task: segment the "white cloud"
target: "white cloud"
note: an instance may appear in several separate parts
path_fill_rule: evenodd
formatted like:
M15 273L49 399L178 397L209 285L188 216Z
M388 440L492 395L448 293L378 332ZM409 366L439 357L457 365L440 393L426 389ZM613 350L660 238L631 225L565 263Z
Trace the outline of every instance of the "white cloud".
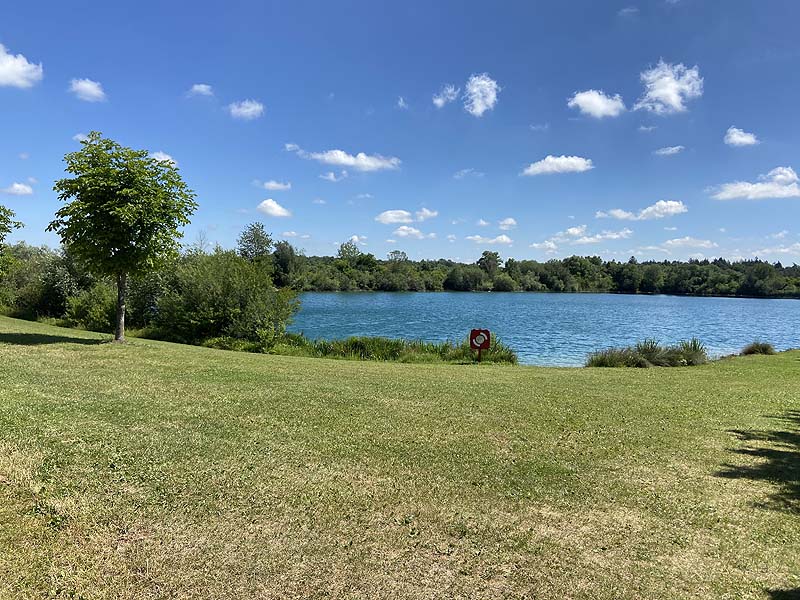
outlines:
M72 138L73 140L78 142L82 142L88 139L87 135L83 133L76 133Z
M558 156L548 155L544 159L530 164L522 171L521 175L530 176L545 174L580 172L588 171L594 167L591 159L575 156Z
M457 237L455 234L448 234L447 236L447 240L451 243L456 241Z
M372 199L374 196L372 194L368 193L361 193L357 195L356 198L361 199Z
M586 225L577 226L571 227L565 230L564 234L568 236L575 237L583 236L585 234L587 227Z
M428 209L423 207L423 208L415 213L416 220L421 222L434 217L438 216L438 211Z
M177 163L172 156L162 151L157 151L150 154L150 158L152 158L157 161L162 162L169 163L177 166Z
M653 125L648 126L642 125L641 124L638 128L639 133L640 132L647 133L654 131L657 127Z
M625 239L629 238L633 234L632 230L626 228L619 231L603 231L593 235L580 237L574 240L572 243L578 245L582 245L598 243L602 241Z
M730 146L737 146L735 147L755 145L760 143L755 134L747 132L741 129L731 126L726 132L724 139L724 143Z
M495 80L491 79L487 73L477 74L473 74L469 79L465 87L464 100L464 108L472 115L476 117L481 117L485 112L493 109L497 102L497 96L501 89Z
M18 154L18 158L21 160L26 160L30 158L30 154L27 152L22 152Z
M513 217L508 217L499 221L498 226L501 230L507 231L513 229L517 226L517 222Z
M86 78L80 79L71 79L69 91L75 94L77 98L89 102L100 102L106 100L106 96L101 83Z
M658 114L669 114L687 111L686 101L702 96L703 90L703 79L700 75L698 67L687 68L686 65L665 63L662 58L656 66L641 73L640 77L645 89L642 95L634 106L635 110L643 109Z
M394 230L393 235L400 237L408 237L418 239L432 239L436 237L435 233L426 234L420 231L419 229L405 225L401 225L401 226Z
M312 200L312 203L318 205L324 205L327 203L324 199L318 198L314 198L316 199Z
M634 6L631 6L620 9L617 14L621 17L636 17L639 13L639 9Z
M285 231L283 232L282 232L281 236L285 238L290 238L297 237L297 235L298 235L296 231Z
M432 100L434 105L438 108L442 108L447 104L455 100L460 92L460 89L451 84L445 84L439 93L433 95Z
M790 167L777 167L765 175L760 175L758 183L740 181L722 184L717 190L712 197L719 200L746 199L755 200L773 198L793 198L800 197L800 189L796 172Z
M659 156L668 156L677 154L683 151L685 147L681 145L676 145L678 146L674 146L664 147L656 150L652 153Z
M598 211L595 218L612 218L622 220L626 220L637 221L659 219L673 216L687 212L688 208L681 201L667 200L659 200L654 204L643 209L636 213L631 212L620 209L612 209L608 211Z
M800 256L800 243L793 243L795 244L763 248L757 251L755 254L760 256L767 255L775 255L779 254L794 255Z
M338 176L334 172L330 171L323 174L319 175L319 178L334 183L341 181L349 176L347 170L342 170Z
M269 216L276 217L291 217L291 212L272 199L267 199L258 204L257 210Z
M601 90L590 89L582 92L575 92L573 96L568 100L568 107L573 108L577 108L584 114L598 119L606 117L616 117L624 112L626 108L621 96L617 94L612 97L607 95Z
M414 222L412 215L409 211L398 209L391 210L386 210L375 217L375 221L385 224L408 223Z
M782 230L782 231L772 234L769 237L773 239L785 239L789 232L788 230Z
M453 175L453 179L462 179L468 176L483 177L485 173L477 171L473 168L466 168L458 171Z
M274 180L270 180L265 182L257 182L260 186L267 190L272 191L286 191L290 190L292 186L291 182L281 182Z
M43 79L43 68L41 63L35 64L28 61L26 57L21 54L14 55L9 52L3 44L0 44L0 87L15 87L23 89L29 88Z
M558 247L556 243L552 240L545 240L544 242L534 243L530 244L530 247L536 249L544 250L550 253L557 251Z
M476 223L478 226L485 227L490 225L491 224L487 221L481 218Z
M672 248L700 248L709 249L717 247L718 245L712 241L699 239L686 236L686 237L667 240L664 244L665 245Z
M33 190L31 186L23 183L14 182L9 186L5 188L0 189L0 193L18 196L29 195L33 194Z
M403 96L399 96L397 101L396 106L399 109L404 110L408 109L408 105Z
M213 96L214 94L212 86L208 84L201 83L197 84L193 84L186 94L189 96Z
M467 236L466 239L474 242L478 244L493 245L509 245L513 243L513 240L508 236L504 234L501 234L496 237L492 238L476 235Z
M673 226L668 226L663 228L665 229L663 230L668 231L677 231L678 228Z
M549 123L545 123L541 124L531 124L529 127L531 131L538 132L547 131L550 127Z
M238 102L234 102L228 105L228 110L231 116L234 118L242 120L252 120L258 118L263 115L265 108L263 104L253 99L247 99Z
M292 152L305 159L315 160L324 164L352 168L360 171L367 172L398 169L402 161L395 157L386 157L378 154L368 155L362 152L353 155L339 149L334 149L321 152L308 152L302 149L296 144L285 144L285 150Z
M348 241L361 245L366 245L367 236L363 236L355 235L355 234L350 237Z

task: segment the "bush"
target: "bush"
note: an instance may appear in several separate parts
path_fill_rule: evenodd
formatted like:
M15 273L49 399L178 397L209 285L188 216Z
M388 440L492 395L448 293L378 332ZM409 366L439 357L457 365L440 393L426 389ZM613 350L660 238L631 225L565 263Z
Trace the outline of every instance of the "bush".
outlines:
M88 289L68 298L65 319L70 326L81 327L88 330L102 332L111 332L115 329L116 306L116 292L107 284L99 283Z
M449 341L439 343L378 337L352 337L340 340L310 340L299 334L285 334L272 349L273 353L286 355L363 360L392 361L411 363L438 362L471 363L477 360L475 351L470 348L468 339L458 344ZM518 359L515 352L494 338L489 350L482 352L482 362L516 364Z
M707 350L703 343L695 338L671 346L663 347L655 339L648 339L638 342L634 347L611 348L594 352L587 357L586 367L636 367L641 368L656 367L694 366L708 363L708 357Z
M741 353L743 355L772 355L776 354L776 350L772 344L766 342L754 341L744 348Z

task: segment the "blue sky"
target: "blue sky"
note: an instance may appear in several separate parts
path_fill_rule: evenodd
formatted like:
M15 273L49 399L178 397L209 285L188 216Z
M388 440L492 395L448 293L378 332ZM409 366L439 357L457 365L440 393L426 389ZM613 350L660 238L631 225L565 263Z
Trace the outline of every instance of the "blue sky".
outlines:
M758 257L800 263L800 203L797 102L800 91L800 3L680 0L576 2L404 2L258 2L16 3L0 23L0 200L27 224L11 238L56 246L59 240L44 230L58 206L51 183L63 175L62 155L79 147L75 137L97 129L123 144L173 158L201 204L184 239L192 244L202 231L209 241L232 247L242 226L256 219L309 254L329 254L354 235L364 250L380 256L398 248L415 258L438 257L473 260L488 247L511 257L544 259L579 254L617 258Z

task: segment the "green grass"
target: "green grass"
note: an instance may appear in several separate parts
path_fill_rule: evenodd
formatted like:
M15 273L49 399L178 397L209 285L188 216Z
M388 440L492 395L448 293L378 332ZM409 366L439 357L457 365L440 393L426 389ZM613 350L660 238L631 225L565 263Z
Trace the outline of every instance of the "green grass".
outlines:
M772 344L766 342L754 341L746 346L741 353L743 355L754 355L758 354L767 355L772 355L776 354L776 350Z
M689 369L552 369L527 367L360 362L237 353L144 340L122 345L96 343L108 337L0 317L0 598L154 599L159 598L788 598L800 588L800 352L732 358Z
M658 367L675 367L696 366L708 363L709 359L706 347L700 340L693 338L689 340L681 341L671 346L661 346L655 339L646 339L631 347L611 348L596 351L588 355L586 362L586 367L633 367L637 368Z

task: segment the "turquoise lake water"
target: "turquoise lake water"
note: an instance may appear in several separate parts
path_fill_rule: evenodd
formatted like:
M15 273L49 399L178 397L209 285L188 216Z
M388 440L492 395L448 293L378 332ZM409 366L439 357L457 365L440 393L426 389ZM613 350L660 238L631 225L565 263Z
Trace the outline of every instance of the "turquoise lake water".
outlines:
M314 339L334 339L352 336L380 336L431 341L460 340L473 328L487 328L515 350L524 365L581 366L587 354L595 349L630 344L650 336L666 344L698 336L714 355L735 353L748 343L757 339L771 342L779 349L800 347L800 300L791 300L590 294L485 293L320 293L303 293L301 309L290 329Z

